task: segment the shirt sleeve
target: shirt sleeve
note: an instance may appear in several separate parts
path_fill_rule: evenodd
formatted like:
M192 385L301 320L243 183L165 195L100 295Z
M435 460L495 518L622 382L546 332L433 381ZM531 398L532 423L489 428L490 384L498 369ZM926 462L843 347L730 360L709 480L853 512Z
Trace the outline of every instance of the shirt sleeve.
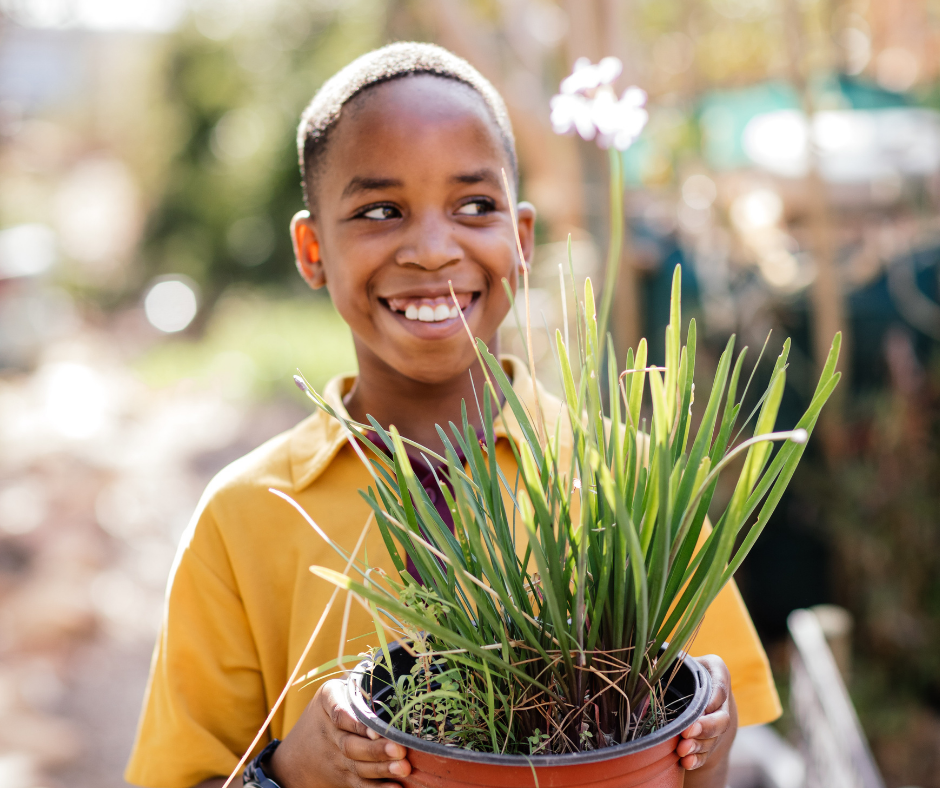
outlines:
M734 580L730 580L709 607L698 631L687 650L692 657L714 654L722 658L728 667L731 678L732 689L737 705L740 726L766 723L776 719L782 714L782 709L767 657L746 607ZM698 550L712 529L706 521L699 539Z
M210 505L204 500L182 540L168 586L162 626L155 651L137 735L125 776L128 782L149 788L190 788L209 778L229 775L263 723L266 711L264 687L257 653L242 601Z

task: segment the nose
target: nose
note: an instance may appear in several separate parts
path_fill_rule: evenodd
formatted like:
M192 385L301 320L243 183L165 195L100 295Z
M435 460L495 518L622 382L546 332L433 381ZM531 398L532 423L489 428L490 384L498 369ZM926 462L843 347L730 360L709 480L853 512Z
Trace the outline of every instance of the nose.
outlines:
M465 254L454 236L454 230L447 218L436 211L427 211L414 217L409 224L407 235L395 256L396 262L403 266L414 266L430 271L435 271L460 261Z

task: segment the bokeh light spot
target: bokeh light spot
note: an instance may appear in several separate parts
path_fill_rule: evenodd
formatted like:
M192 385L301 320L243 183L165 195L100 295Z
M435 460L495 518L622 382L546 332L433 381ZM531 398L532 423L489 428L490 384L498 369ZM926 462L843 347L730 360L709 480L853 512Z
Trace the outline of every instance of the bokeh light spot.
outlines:
M682 194L683 200L687 205L696 210L706 210L711 207L717 196L717 187L713 180L706 175L699 173L690 176L684 183L682 187Z
M110 406L107 390L100 375L86 365L72 362L60 362L46 365L39 372L40 391L47 423L65 438L80 439L90 438L103 429L106 423Z
M919 75L920 69L917 57L909 50L903 47L891 47L881 51L876 60L876 78L879 84L885 89L897 92L905 92L913 87Z
M745 232L762 229L776 225L783 215L783 204L779 195L775 192L768 189L757 189L737 197L731 205L731 217L733 222L738 229Z
M784 249L776 249L767 254L759 260L759 268L764 279L773 287L783 289L790 287L796 282L799 276L799 264L794 255Z
M152 286L144 299L144 308L148 322L157 329L166 333L182 331L192 322L198 310L197 299L193 287L181 280L175 278L161 281Z
M12 535L17 535L29 533L36 529L46 518L48 507L45 491L37 481L27 480L0 490L0 531Z

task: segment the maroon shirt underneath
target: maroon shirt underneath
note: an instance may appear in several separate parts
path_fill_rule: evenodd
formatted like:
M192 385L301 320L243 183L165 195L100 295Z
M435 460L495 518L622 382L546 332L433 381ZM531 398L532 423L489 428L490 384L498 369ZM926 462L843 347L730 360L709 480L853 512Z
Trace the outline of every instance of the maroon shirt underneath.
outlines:
M442 520L453 534L455 526L454 521L446 499L440 489L438 481L447 487L449 492L453 497L454 489L446 474L440 471L445 467L441 462L431 466L431 459L405 448L410 460L417 479L421 484ZM413 578L423 585L424 581L417 569L410 555L407 555L407 569ZM380 449L386 450L385 444L377 433L373 431L368 431L365 436ZM460 446L454 443L454 447L458 459L462 464L466 464L466 458ZM481 441L485 439L482 430L477 430L477 438Z

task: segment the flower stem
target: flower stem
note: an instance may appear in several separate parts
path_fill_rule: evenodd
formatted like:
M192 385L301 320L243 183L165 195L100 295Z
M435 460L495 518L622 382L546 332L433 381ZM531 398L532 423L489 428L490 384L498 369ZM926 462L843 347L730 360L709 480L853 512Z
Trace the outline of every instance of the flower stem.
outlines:
M610 227L608 253L600 317L598 328L598 336L602 338L606 336L622 255L624 234L623 197L624 188L621 152L612 146L609 150L610 174L610 214L609 221ZM606 343L602 339L602 346Z

